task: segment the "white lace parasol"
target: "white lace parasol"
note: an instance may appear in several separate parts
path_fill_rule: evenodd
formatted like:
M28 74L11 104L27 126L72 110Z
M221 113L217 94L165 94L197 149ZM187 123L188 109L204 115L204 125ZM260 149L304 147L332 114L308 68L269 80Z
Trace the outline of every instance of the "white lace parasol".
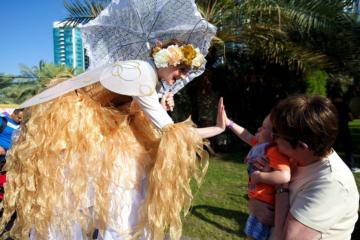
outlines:
M84 44L89 54L90 62L90 68L94 68L100 66L120 60L142 60L147 61L151 60L150 53L150 48L154 46L157 41L166 41L172 39L176 39L186 43L190 43L199 48L202 54L206 55L212 39L216 32L216 28L205 20L200 14L194 0L113 0L100 14L98 17L81 27ZM168 91L172 91L175 93L188 83L195 77L203 73L205 69L204 66L199 69L190 73L188 78L176 82L172 87L164 85L159 94Z

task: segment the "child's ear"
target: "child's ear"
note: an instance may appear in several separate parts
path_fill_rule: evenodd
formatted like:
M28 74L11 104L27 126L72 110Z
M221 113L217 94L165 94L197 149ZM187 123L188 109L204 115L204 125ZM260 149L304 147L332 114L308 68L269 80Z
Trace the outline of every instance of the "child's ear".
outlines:
M307 144L301 141L300 142L299 140L298 145L301 149L305 150L309 148Z

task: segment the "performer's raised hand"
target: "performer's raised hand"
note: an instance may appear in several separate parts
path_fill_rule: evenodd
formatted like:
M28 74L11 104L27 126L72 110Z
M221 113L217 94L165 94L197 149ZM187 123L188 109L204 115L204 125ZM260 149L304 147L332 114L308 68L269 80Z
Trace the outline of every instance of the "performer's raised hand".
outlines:
M219 100L218 105L217 118L216 122L216 126L224 130L225 130L226 126L227 117L224 106L223 102L223 98L221 97Z
M224 108L223 102L223 98L222 97L219 99L218 106L218 110L217 115L216 126L207 127L201 128L196 128L197 131L199 135L203 138L207 138L215 136L224 132L226 125L226 118L227 120L226 114Z

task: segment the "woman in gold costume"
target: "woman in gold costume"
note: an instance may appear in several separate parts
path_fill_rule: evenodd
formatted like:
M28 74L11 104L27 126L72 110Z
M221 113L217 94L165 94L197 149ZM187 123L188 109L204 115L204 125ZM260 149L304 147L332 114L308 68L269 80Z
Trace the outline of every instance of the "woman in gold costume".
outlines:
M115 87L106 79L66 93L50 101L33 106L28 109L20 135L9 153L6 167L8 180L5 189L3 224L9 219L12 213L16 211L17 218L9 236L19 239L27 239L30 231L32 239L88 239L95 228L99 229L99 239L163 239L165 231L169 231L171 239L180 239L182 226L180 215L188 211L192 197L190 179L194 178L199 184L206 171L208 155L203 146L207 144L203 139L219 134L225 130L225 114L222 100L219 101L217 123L214 127L198 128L189 120L174 124L166 111L172 108L171 96L160 103L154 88L145 95L137 94L130 96L118 94ZM125 71L128 65L134 66L148 79L162 79L171 84L191 70L205 63L204 56L191 44L184 45L172 43L167 45L158 45L152 49L153 63L137 61L123 62L113 65L125 70L121 73L124 80L133 73Z

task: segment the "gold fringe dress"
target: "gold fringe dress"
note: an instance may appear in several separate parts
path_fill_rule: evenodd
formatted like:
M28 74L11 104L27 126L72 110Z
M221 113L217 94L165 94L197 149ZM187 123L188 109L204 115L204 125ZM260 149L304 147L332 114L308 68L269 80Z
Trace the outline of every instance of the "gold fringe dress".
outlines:
M30 233L30 239L89 239L95 228L99 229L99 234L105 239L163 239L165 232L169 231L171 239L180 239L182 230L181 213L187 213L192 199L190 181L193 177L199 184L206 171L208 155L204 148L205 143L197 133L191 120L174 124L159 102L155 91L149 96L128 96L120 95L106 89L98 82L65 94L53 100L29 108L20 135L7 156L7 182L5 186L4 210L1 227L5 224L16 210L17 216L13 229L2 237L10 236L16 239L27 239Z

